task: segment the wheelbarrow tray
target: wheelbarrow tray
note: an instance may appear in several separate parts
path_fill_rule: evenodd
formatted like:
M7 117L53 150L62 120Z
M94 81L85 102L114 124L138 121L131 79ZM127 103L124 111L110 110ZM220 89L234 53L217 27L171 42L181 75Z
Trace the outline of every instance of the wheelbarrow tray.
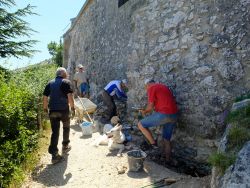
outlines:
M91 113L94 113L97 107L97 105L87 98L76 98L76 99L74 99L74 103L75 103L75 109L76 109L76 111L80 111L81 113L86 114L87 112L91 114ZM84 107L82 106L81 102L83 103ZM84 109L84 107L86 108ZM80 101L81 100L81 102Z

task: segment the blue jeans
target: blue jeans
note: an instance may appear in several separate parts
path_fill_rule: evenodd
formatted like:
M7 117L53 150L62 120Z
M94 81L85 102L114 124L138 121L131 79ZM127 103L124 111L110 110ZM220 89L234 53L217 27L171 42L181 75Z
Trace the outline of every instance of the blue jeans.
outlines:
M163 125L163 128L162 137L167 140L170 140L172 135L173 130L176 124L177 116L177 114L163 114L158 112L154 112L154 113L146 117L140 121L140 122L144 128L146 128L158 126Z
M87 83L82 83L80 86L80 90L81 94L87 94L89 91L89 87Z

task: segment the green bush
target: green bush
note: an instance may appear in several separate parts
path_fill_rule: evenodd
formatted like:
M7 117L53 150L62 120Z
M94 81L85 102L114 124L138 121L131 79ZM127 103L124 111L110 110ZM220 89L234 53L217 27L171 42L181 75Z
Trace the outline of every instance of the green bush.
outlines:
M236 102L238 102L246 99L250 99L250 93L248 93L246 94L236 98L235 101Z
M239 123L243 120L245 120L245 119L250 117L250 105L249 105L245 107L232 112L229 112L231 113L227 116L226 121L227 123L231 123L235 122Z
M19 170L20 166L20 165L25 159L28 153L29 153L35 149L37 145L37 134L34 134L34 132L22 127L19 132L16 139L11 139L7 140L4 144L0 146L0 159L1 157L0 166L0 182L1 187L7 187L11 180L15 172Z
M46 65L40 65L32 66L24 70L12 72L8 79L0 74L1 77L0 82L0 154L0 187L8 187L9 183L11 182L14 175L21 171L20 168L22 163L30 152L31 153L37 146L38 131L37 127L38 111L42 111L41 107L42 92L47 82L54 77L55 71L57 67L53 65L44 64Z
M234 154L230 153L215 153L211 155L208 160L209 160L209 163L216 167L218 167L218 170L219 168L221 174L224 174L225 170L231 165L235 162L236 156Z
M233 150L235 149L237 151L243 147L244 143L250 140L250 133L248 129L242 126L233 125L233 127L229 130L228 139L228 144L229 149Z
M226 121L227 124L231 124L232 127L229 130L229 132L227 136L228 144L225 153L218 153L212 154L209 158L209 163L217 167L221 172L223 174L227 168L235 162L236 156L239 151L248 140L250 140L250 105L235 111L231 112L230 113L227 118Z

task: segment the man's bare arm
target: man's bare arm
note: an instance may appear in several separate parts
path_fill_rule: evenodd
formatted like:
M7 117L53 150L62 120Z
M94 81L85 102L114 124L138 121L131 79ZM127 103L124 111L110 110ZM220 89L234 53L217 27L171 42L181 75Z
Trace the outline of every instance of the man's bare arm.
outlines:
M47 96L43 96L43 106L44 112L48 112L48 97Z
M69 104L72 110L74 110L74 101L72 93L68 93L67 95Z
M153 111L154 107L154 104L153 103L149 103L145 109L144 110L140 110L140 111L142 114L143 115L144 115Z

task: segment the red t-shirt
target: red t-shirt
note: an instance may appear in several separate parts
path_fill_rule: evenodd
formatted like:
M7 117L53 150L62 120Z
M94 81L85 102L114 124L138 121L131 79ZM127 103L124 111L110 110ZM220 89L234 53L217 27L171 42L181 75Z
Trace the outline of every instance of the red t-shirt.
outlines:
M148 103L153 103L154 105L154 110L157 112L165 114L175 114L179 111L178 110L175 99L171 91L166 85L158 83L150 85L147 91L148 97Z

